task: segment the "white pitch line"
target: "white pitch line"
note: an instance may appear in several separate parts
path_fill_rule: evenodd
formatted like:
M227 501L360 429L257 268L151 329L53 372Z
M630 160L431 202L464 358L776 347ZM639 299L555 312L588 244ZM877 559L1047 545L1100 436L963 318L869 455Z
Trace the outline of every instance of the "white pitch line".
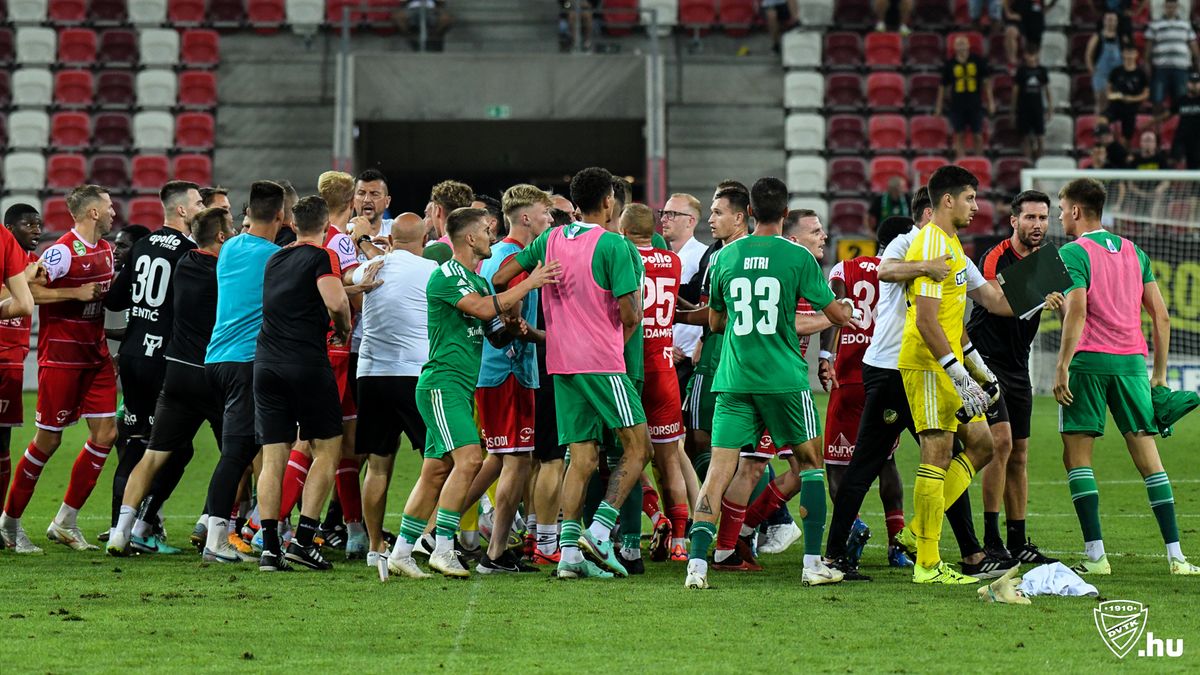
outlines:
M463 639L472 620L481 584L477 577L480 575L474 575L469 582L472 586L460 625L457 631L452 649L448 660L447 669L454 663L461 651Z

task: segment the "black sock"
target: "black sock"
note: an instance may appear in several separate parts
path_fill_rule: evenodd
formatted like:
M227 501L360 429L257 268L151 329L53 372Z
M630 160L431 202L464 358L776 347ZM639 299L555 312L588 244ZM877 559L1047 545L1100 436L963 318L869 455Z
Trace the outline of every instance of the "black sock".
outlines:
M301 515L296 531L296 540L299 545L304 548L308 548L312 546L315 535L319 526L319 520Z
M983 513L984 521L984 538L985 546L992 548L1002 546L1001 541L999 527L998 512L990 512L986 511Z
M235 527L234 532L240 535L240 534L245 526L247 521L246 517L239 515L235 522Z
M1026 542L1025 527L1025 520L1020 520L1006 519L1007 540L1009 545L1008 548L1010 552L1015 552L1021 550L1024 546Z
M324 522L322 528L326 530L331 530L342 523L343 518L343 514L340 501L335 498L332 499L327 510Z
M281 547L278 528L278 520L273 520L263 519L261 522L261 530L263 534L263 549L277 555L281 555Z

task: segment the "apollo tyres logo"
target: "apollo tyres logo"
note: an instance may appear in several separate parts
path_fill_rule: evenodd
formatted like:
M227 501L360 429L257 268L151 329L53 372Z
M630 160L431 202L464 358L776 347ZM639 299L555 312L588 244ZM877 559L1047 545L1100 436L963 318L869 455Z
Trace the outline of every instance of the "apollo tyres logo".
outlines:
M1102 602L1093 610L1095 625L1106 646L1120 659L1125 658L1137 645L1142 644L1142 648L1138 649L1137 657L1167 657L1176 658L1183 655L1184 645L1182 638L1174 639L1155 638L1153 632L1146 632L1147 621L1149 608L1140 602L1127 600L1113 600ZM1138 642L1145 632L1145 643Z

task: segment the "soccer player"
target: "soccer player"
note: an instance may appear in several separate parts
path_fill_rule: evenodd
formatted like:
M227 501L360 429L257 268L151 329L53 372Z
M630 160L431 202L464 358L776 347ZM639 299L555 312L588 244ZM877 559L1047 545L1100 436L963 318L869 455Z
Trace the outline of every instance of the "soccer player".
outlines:
M528 277L503 293L490 294L487 281L472 271L492 254L483 210L466 208L452 211L446 227L454 249L454 257L434 271L426 285L429 334L429 360L423 368L417 384L417 405L428 430L421 473L405 505L399 536L389 557L388 570L413 578L427 577L411 558L414 545L422 535L436 506L436 543L429 562L431 568L448 577L465 578L470 575L455 555L453 543L469 489L483 459L476 419L474 394L479 377L483 337L499 342L504 329L500 315L512 308L530 292L556 280L559 264L536 265Z
M173 315L170 341L163 352L165 371L146 450L125 484L118 523L111 530L106 549L111 555L125 555L127 545L150 534L150 518L144 516L135 522L138 507L149 492L146 516L156 515L166 495L158 495L150 488L153 480L169 493L177 484L194 451L192 443L202 423L208 421L220 447L222 402L205 378L203 361L216 318L217 296L216 270L219 253L224 243L234 236L231 214L223 208L207 208L190 220L190 231L196 245L173 262L172 293ZM135 550L144 552L143 547L135 546Z
M47 531L47 538L76 550L94 550L77 526L77 514L93 490L116 436L116 377L104 333L104 312L99 297L90 301L76 300L43 305L40 309L38 393L36 420L37 432L16 469L0 524L6 544L12 545L20 535L20 519L34 491L44 465L60 446L64 429L85 417L90 432L72 469L64 501ZM66 199L75 226L42 254L42 264L46 271L48 288L76 288L94 282L105 293L112 281L113 261L111 245L101 238L110 231L114 213L110 196L104 188L92 184L74 188Z
M967 326L972 344L1000 384L1000 398L988 410L987 418L993 439L994 456L981 473L984 507L984 545L988 555L1001 558L1014 557L1023 563L1046 564L1058 561L1042 554L1026 535L1025 523L1028 489L1026 470L1033 402L1033 393L1029 373L1029 352L1040 325L1040 313L1028 319L996 316L976 303ZM1049 224L1050 197L1044 193L1032 190L1021 192L1012 200L1010 222L1014 230L1011 237L990 248L982 257L982 273L989 283L998 287L997 276L1003 269L1039 249ZM1007 549L1000 537L999 512L1002 500L1005 508Z
M447 262L453 255L451 244L447 231L448 215L458 208L467 208L474 200L474 193L470 186L454 180L445 180L432 187L430 199L425 209L426 241L425 257L434 260L440 264Z
M228 196L228 189L218 186L204 187L199 190L201 199L205 208L223 208L232 213L232 208Z
M282 225L293 217L285 214L285 189L276 182L257 181L251 185L248 212L250 228L224 245L216 269L218 293L216 318L205 357L206 378L224 404L220 445L221 455L210 480L206 510L208 514L207 540L202 553L204 561L226 563L256 560L252 556L232 547L228 539L228 521L243 475L258 452L255 436L255 411L253 393L255 345L262 321L263 275L268 260L279 248L274 242ZM260 509L260 514L277 515Z
M651 450L641 402L626 369L629 362L626 344L640 335L642 267L623 238L604 229L614 206L612 176L606 169L591 167L579 171L571 180L571 199L582 213L582 221L547 231L501 268L491 279L497 288L504 287L523 270L530 271L545 260L562 262L561 282L541 294L547 325L547 366L554 379L560 443L569 445L570 458L563 484L558 578L627 576L610 539L621 505L639 482ZM581 521L587 486L599 462L598 445L606 428L614 431L623 450L620 462L611 472L604 495L587 530ZM584 559L583 550L606 571Z
M793 448L802 469L801 501L808 511L804 525L809 537L821 538L825 518L824 477L820 466L819 423L808 387L808 372L794 328L797 303L802 297L837 326L846 323L854 313L850 302L836 302L813 254L804 247L777 236L745 237L721 249L710 272L709 319L712 331L723 334L724 346L712 388L718 395L713 418L713 457L695 510L685 588L708 588L706 555L716 533L716 522L725 508L745 510L745 505L726 500L726 494L738 466L741 447L757 443L765 425L779 446ZM751 189L751 207L760 223L780 223L787 214L787 187L776 178L760 178ZM840 582L842 574L825 567L819 554L810 555L806 546L802 584L806 585ZM742 459L762 463L767 460Z
M31 316L35 302L28 282L37 272L28 261L28 249L17 241L6 216L5 222L5 231L0 233L0 263L4 267L0 272L0 278L9 296L0 301L0 320L16 319ZM13 212L15 218L28 220L29 209L33 209L40 234L40 214L27 204L15 204L9 208L22 207Z
M1055 371L1054 394L1060 405L1060 424L1069 488L1082 531L1086 558L1072 569L1081 574L1111 575L1111 568L1105 552L1100 523L1098 489L1092 466L1093 440L1105 432L1106 410L1111 413L1137 469L1143 477L1152 510L1166 546L1170 574L1200 575L1200 567L1188 563L1181 550L1172 489L1153 438L1158 431L1150 388L1165 386L1170 334L1169 315L1146 254L1131 241L1102 229L1101 220L1106 198L1104 187L1093 179L1075 179L1059 192L1060 215L1067 235L1076 238L1059 250L1072 281L1064 303L1062 337ZM1152 375L1146 376L1147 343L1142 332L1141 315L1143 307L1149 313L1154 352Z

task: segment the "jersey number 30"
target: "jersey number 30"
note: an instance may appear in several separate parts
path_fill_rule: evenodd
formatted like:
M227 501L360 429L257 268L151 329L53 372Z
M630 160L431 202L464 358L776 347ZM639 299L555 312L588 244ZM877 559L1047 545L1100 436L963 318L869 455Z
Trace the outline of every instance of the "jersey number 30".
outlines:
M732 307L734 314L733 331L735 335L741 336L756 332L763 335L773 335L777 331L781 290L779 280L773 277L760 277L752 282L748 278L739 277L730 281L729 292L733 300Z
M133 303L141 303L144 299L146 304L151 307L161 306L165 300L170 276L170 266L166 259L147 256L140 256L135 263L136 276L132 284L131 294Z

